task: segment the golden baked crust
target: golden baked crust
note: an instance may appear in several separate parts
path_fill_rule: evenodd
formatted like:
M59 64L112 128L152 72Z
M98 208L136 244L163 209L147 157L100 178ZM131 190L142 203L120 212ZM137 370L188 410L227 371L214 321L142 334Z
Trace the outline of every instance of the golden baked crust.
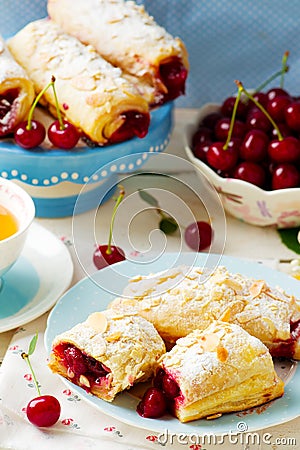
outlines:
M214 321L205 331L196 330L185 337L178 340L172 350L161 357L160 366L169 377L176 381L180 389L180 393L174 400L173 412L181 422L185 422L210 416L237 411L260 405L283 395L284 391L284 385L282 381L277 375L274 369L272 358L267 348L260 340L250 335L238 325Z
M126 113L131 111L149 116L149 110L148 103L140 94L134 85L123 77L122 71L118 68L114 67L99 55L92 46L85 46L75 38L64 33L57 24L47 19L41 19L27 25L8 41L9 48L15 58L27 72L34 84L36 92L40 92L48 83L54 75L56 79L56 89L60 108L63 115L93 141L100 144L107 143L116 130L120 128L124 122ZM52 89L48 89L42 100L48 106L50 111L55 115L55 101Z
M19 123L27 118L27 115L34 99L34 88L32 83L24 70L14 59L7 47L2 37L0 35L0 106L5 104L9 106L5 115L1 114L0 121L0 136L5 136L13 132L15 128Z
M167 88L160 76L160 68L162 64L170 62L174 58L179 60L187 70L188 66L188 58L187 51L181 39L170 35L163 27L159 26L145 10L143 6L139 6L132 1L116 0L68 0L48 0L48 15L68 33L76 37L85 44L92 44L100 54L114 65L148 83L155 88L154 95L159 101L162 94L167 93ZM149 103L155 103L156 99L152 99Z
M280 289L276 289L270 286L263 280L258 280L239 274L230 273L224 266L219 266L208 278L201 282L202 270L198 267L187 267L183 266L147 276L138 276L133 278L123 292L124 297L115 299L110 306L115 309L138 314L152 322L164 340L172 342L196 329L205 329L213 320L220 319L227 322L236 323L263 342L278 356L285 356L299 358L299 336L295 336L294 344L291 346L291 323L298 323L300 316L300 305L293 296L288 295ZM287 353L280 355L281 350Z
M145 381L152 376L157 366L158 359L165 351L165 345L152 324L138 316L126 316L108 310L101 312L96 312L90 315L85 322L78 324L71 329L57 336L53 341L49 364L50 369L82 387L91 393L106 401L112 401L117 393L129 388L136 382ZM106 376L102 376L101 382L95 383L91 374L87 370L79 374L74 373L78 368L67 367L63 350L69 344L76 348L86 356L92 359L94 367L97 361L106 371Z

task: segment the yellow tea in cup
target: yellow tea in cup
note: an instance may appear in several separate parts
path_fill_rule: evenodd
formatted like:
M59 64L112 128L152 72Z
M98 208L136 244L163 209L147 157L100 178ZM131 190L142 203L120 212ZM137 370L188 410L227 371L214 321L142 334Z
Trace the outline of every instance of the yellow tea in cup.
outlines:
M0 205L0 241L5 239L11 236L18 231L18 223L16 218L9 210L4 207Z

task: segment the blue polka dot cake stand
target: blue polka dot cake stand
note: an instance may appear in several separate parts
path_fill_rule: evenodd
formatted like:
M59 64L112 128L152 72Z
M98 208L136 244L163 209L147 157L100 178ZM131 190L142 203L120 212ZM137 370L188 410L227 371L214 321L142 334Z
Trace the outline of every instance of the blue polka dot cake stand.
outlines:
M101 147L90 147L83 143L70 152L51 147L47 142L33 151L25 150L16 145L13 139L5 139L0 141L0 155L1 161L0 176L14 180L24 188L33 198L36 208L36 216L53 218L57 217L72 216L78 196L85 185L89 182L89 188L82 194L85 198L81 201L82 209L76 209L77 214L97 207L102 202L106 201L114 192L113 186L117 185L119 173L132 172L142 167L152 154L164 151L169 142L173 124L173 101L155 109L151 113L151 122L147 136L142 139L136 138L117 144Z

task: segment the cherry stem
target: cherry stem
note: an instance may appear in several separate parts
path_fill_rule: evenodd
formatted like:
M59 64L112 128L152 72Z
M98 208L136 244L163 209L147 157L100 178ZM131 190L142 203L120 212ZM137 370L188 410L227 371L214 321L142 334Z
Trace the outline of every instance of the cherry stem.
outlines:
M21 356L27 363L30 369L33 379L35 386L39 396L41 396L41 394L39 386L31 363L29 355L33 353L34 352L38 336L38 333L36 333L30 343L28 353L23 352L21 355Z
M111 220L110 227L108 243L106 254L110 255L112 252L111 247L113 231L114 222L116 214L118 207L123 199L125 195L125 191L123 186L119 186L120 192L119 190L119 195L116 200L115 206L114 206Z
M287 65L287 60L289 56L289 51L286 51L283 56L282 61L282 70L281 77L280 86L283 90L284 82L284 75L287 70L288 66Z
M235 82L241 92L242 92L264 113L269 120L276 131L277 132L278 140L281 141L283 140L283 137L277 125L274 121L270 115L262 105L245 89L240 81L236 80L235 81Z
M50 85L52 86L54 98L55 100L55 104L57 116L59 122L60 128L60 130L64 130L65 128L65 126L63 122L62 117L59 106L59 104L55 87L55 82L56 80L54 76L53 75L51 81Z
M52 81L48 83L36 97L30 109L28 116L26 129L29 130L31 130L32 126L32 118L34 110L39 101L44 94L52 84Z
M275 79L280 76L281 78L281 87L283 87L283 84L284 74L288 72L289 70L289 66L287 66L286 62L290 52L286 51L283 56L282 61L282 68L278 71L276 72L267 79L259 86L256 88L254 92L256 93L263 90L265 87Z
M232 114L231 119L230 125L226 141L223 147L223 150L227 150L228 148L229 143L231 139L237 111L239 101L243 90L242 88L238 86L238 92L235 101Z

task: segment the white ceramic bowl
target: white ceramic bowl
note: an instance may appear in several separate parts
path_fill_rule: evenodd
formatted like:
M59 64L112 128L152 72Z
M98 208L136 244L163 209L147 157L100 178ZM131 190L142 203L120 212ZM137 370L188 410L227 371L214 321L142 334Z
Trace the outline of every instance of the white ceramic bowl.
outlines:
M220 106L216 104L206 104L200 109L198 119L196 124L187 126L185 138L185 150L188 158L194 165L200 180L204 185L210 184L214 186L221 198L222 203L226 212L239 219L250 224L261 226L274 226L278 228L288 228L295 227L300 225L300 188L293 188L267 191L247 182L241 180L229 178L223 178L213 171L210 167L194 156L190 145L192 136L200 120L208 114L219 110Z
M29 228L35 216L35 207L32 199L25 190L18 186L12 181L0 177L0 205L5 208L14 215L18 223L18 231L9 237L3 240L0 240L0 278L9 270L19 257L23 249Z

